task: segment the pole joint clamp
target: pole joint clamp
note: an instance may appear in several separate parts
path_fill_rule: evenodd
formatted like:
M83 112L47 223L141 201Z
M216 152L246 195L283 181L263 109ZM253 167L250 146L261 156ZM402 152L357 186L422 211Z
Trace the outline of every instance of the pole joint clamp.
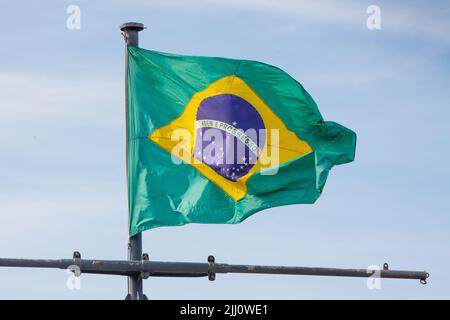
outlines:
M66 268L71 271L74 275L76 277L80 277L82 272L81 269L81 268L77 263L78 261L76 260L81 260L81 253L78 251L74 251L73 254L73 258L74 264L71 265Z
M208 280L210 281L214 281L216 277L215 262L215 258L213 255L209 255L207 260L208 262Z
M150 276L150 272L146 271L147 272L141 272L140 276L142 279L146 279ZM142 262L150 260L149 259L149 254L147 253L143 253L142 256L141 262L142 260Z

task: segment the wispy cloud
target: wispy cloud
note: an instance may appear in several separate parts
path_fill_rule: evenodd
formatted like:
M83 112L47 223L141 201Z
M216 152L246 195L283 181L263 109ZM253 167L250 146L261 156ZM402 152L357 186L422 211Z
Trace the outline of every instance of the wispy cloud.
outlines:
M1 103L0 108L1 114L0 123L9 124L13 121L31 121L48 117L66 117L70 116L87 120L95 118L97 123L103 123L111 119L111 105L123 105L122 93L123 91L122 78L112 79L105 77L90 76L86 78L72 78L68 76L49 78L36 73L0 72L0 99ZM104 110L104 116L99 119L96 115Z
M338 22L355 23L364 21L365 11L365 6L361 3L345 1L334 1L326 0L316 1L294 0L204 0L205 3L257 11L260 10L285 13L304 17L308 19L313 19L328 20L334 22Z
M216 5L243 10L254 11L266 11L285 14L300 17L305 20L326 23L336 23L349 25L358 29L362 29L366 28L366 20L368 16L366 12L368 5L373 3L358 1L342 1L320 0L313 1L301 0L202 0L209 5ZM450 11L450 3L445 3L440 5L440 10L424 11L407 3L383 3L377 5L381 7L382 26L383 31L392 32L402 35L414 36L433 41L442 42L445 44L450 44L450 20L447 18Z

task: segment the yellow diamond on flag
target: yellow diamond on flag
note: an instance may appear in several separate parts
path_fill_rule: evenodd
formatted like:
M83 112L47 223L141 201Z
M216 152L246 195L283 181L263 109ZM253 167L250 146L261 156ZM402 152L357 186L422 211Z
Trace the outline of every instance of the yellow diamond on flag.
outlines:
M296 134L288 130L283 122L275 115L267 104L240 78L234 75L222 78L212 83L205 89L194 94L181 115L170 123L154 131L147 137L175 157L191 165L223 190L235 201L242 199L246 194L246 182L254 173L271 168L276 168L284 163L302 156L313 151L308 143L299 139ZM226 144L222 141L221 137L225 138ZM211 135L211 129L216 131Z

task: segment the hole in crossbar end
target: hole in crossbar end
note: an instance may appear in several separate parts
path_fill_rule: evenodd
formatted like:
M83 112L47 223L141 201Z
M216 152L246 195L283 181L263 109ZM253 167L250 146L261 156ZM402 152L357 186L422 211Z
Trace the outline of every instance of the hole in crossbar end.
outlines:
M426 274L425 278L420 279L420 283L424 285L428 284L427 283L427 277L428 279L430 275L428 274L430 273L426 273Z

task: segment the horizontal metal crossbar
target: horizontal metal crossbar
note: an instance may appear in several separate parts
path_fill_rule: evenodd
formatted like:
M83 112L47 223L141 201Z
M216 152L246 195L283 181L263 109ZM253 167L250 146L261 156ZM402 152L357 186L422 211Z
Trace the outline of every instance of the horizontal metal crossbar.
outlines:
M424 271L389 270L386 263L380 270L370 269L353 269L293 266L236 265L221 263L215 263L214 256L208 256L208 262L203 263L183 262L171 262L140 260L129 261L127 260L94 260L77 258L71 259L16 259L0 258L0 267L51 268L77 270L82 273L129 276L138 275L142 275L143 278L152 277L209 277L210 280L214 280L217 273L223 274L227 273L293 275L314 276L355 277L371 277L397 279L415 279L425 283L430 274Z

